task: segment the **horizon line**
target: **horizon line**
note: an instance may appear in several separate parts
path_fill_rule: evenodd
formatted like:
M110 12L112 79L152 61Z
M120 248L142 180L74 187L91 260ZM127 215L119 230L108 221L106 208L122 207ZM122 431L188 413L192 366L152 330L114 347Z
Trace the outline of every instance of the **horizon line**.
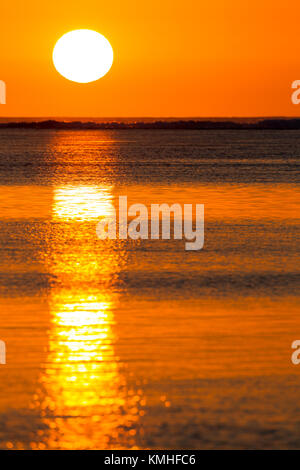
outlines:
M267 119L271 118L272 119L276 118L283 119L299 119L300 115L298 116L284 115L258 115L236 116L200 116L198 115L194 116L190 115L184 116L160 116L156 115L150 116L120 116L116 115L110 116L82 116L78 115L74 116L62 115L49 115L37 116L34 115L30 116L0 116L0 120L3 119L65 119L63 118L72 119L133 119Z

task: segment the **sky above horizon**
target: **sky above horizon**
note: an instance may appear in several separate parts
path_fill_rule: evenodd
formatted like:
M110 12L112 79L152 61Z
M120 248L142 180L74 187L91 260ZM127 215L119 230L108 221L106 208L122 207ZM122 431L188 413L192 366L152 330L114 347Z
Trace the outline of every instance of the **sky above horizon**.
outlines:
M189 116L207 117L222 116L300 116L300 107L291 103L292 82L300 78L300 44L298 39L300 3L295 0L282 1L276 0L254 0L250 1L230 0L199 1L157 0L149 2L112 0L106 3L96 0L76 1L64 0L48 2L15 0L1 4L0 57L0 79L7 83L7 105L0 105L0 117L19 116L83 116L91 117L112 116L160 116L164 117ZM114 63L107 75L98 81L87 84L79 84L67 80L57 73L52 62L52 51L57 40L66 32L82 28L96 30L104 35L110 42L114 51Z

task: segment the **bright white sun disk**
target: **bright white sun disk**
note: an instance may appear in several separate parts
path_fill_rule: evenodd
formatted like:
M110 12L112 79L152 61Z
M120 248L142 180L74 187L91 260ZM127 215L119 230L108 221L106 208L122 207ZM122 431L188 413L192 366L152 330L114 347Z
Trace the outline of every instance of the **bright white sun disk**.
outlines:
M64 77L72 81L80 83L87 83L97 80L105 75L111 67L113 62L113 50L108 40L98 32L86 29L81 29L68 32L61 37L57 42L53 51L53 60L56 70Z

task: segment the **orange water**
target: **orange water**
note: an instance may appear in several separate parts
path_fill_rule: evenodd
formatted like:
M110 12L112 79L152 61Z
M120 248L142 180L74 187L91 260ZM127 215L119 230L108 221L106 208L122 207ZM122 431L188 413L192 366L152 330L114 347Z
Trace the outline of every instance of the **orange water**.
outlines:
M50 131L1 131L0 206L1 239L0 302L0 337L7 345L7 364L0 367L0 448L60 449L173 448L298 448L300 436L299 368L291 363L291 342L300 337L299 305L299 192L297 162L300 133L221 132L109 131L92 132ZM129 203L205 203L205 246L200 252L187 252L181 240L99 240L95 234L98 218L109 213L111 204L118 205L118 195L127 195Z

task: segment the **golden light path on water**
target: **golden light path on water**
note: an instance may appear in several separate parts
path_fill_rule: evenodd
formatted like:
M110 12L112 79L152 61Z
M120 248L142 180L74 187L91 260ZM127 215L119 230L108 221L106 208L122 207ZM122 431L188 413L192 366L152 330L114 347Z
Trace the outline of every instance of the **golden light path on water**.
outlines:
M136 447L135 437L139 415L143 414L142 390L128 389L124 375L120 370L119 360L115 352L116 335L115 330L114 310L117 306L117 295L112 293L110 285L118 271L120 252L109 245L99 254L95 230L97 217L109 215L113 196L110 187L84 186L59 186L54 188L53 217L54 227L50 239L49 271L57 278L51 290L49 302L51 314L48 353L45 369L40 381L40 388L35 397L35 407L40 408L45 428L40 442L35 444L39 448L62 449L121 448ZM98 279L103 282L97 287Z
M99 188L96 186L73 186L59 186L54 189L53 218L58 221L61 220L93 220L107 216L111 213L113 198L111 191L113 187L109 186Z

